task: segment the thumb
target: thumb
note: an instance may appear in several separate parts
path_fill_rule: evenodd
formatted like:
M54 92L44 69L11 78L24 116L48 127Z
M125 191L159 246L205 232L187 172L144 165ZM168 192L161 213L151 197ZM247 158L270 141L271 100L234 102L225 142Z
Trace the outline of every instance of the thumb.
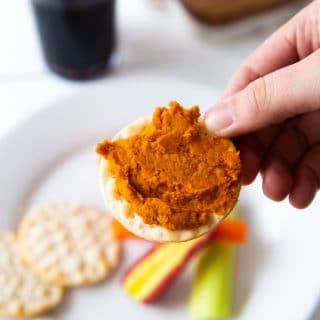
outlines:
M320 59L320 50L317 50L311 55L299 62L271 73L252 82L246 88L231 96L223 99L215 106L208 111L205 116L205 124L209 133L230 137L249 133L283 121L296 115L313 111L320 108L320 75L319 71Z

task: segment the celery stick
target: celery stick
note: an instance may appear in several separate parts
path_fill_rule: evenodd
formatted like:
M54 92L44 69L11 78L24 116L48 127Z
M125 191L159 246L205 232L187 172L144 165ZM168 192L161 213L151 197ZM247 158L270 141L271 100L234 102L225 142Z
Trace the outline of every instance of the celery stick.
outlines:
M234 265L235 251L234 245L219 243L210 243L199 255L196 265L195 275L191 291L191 295L189 303L189 318L192 320L212 320L229 319L231 316L231 310L232 292Z

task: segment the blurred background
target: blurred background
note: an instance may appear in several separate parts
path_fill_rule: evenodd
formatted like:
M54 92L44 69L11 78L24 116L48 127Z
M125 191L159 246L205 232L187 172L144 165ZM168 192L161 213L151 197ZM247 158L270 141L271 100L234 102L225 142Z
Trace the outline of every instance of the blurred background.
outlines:
M0 94L1 98L0 121L0 135L4 134L8 129L39 108L93 84L97 81L111 81L113 77L123 76L134 73L145 73L158 76L183 79L187 81L202 83L220 89L224 87L235 69L250 52L281 24L297 12L308 1L280 0L194 0L116 0L115 19L110 22L112 15L100 17L100 23L105 23L109 30L116 25L115 45L112 58L109 62L110 66L95 74L89 74L84 81L67 79L78 77L67 73L63 77L51 72L44 58L35 17L36 12L39 23L43 46L48 36L55 37L47 46L50 55L55 49L57 56L68 41L63 43L59 39L59 31L54 26L54 21L50 14L38 11L43 7L55 5L63 7L65 3L86 6L88 2L93 5L100 0L18 0L16 1L3 1L0 13L0 36L1 40L0 61ZM31 3L39 9L33 11Z

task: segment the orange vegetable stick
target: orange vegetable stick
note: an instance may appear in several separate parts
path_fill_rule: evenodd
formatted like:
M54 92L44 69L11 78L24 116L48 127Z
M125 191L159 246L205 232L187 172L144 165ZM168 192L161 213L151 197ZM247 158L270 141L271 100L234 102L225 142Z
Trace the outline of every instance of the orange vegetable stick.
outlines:
M244 244L247 238L247 223L238 219L231 218L229 219L230 218L223 220L216 228L212 233L211 239L215 241L219 241L224 242L236 244Z
M247 227L246 223L238 219L230 218L232 219L226 219L220 223L212 233L210 238L214 241L218 241L231 243L236 244L242 244L246 241L247 233ZM113 228L115 232L116 236L119 240L134 239L138 239L143 240L143 239L135 235L122 226L115 218L112 222Z

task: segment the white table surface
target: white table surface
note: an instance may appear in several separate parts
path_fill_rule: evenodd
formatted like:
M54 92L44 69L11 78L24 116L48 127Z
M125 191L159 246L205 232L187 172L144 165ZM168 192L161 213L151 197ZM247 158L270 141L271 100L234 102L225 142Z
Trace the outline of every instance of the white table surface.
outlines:
M118 0L118 23L120 63L114 72L105 77L120 77L134 72L151 74L155 76L168 77L192 81L221 89L224 87L232 73L246 56L274 30L297 11L302 4L291 4L287 6L231 26L219 27L206 27L194 22L184 11L177 0ZM0 95L1 99L0 112L0 140L10 130L14 129L17 124L37 110L45 107L49 104L68 95L75 94L85 86L90 86L103 79L87 82L76 82L63 79L49 72L42 58L30 5L28 0L1 1L0 20ZM320 313L315 315L314 319L320 319Z

